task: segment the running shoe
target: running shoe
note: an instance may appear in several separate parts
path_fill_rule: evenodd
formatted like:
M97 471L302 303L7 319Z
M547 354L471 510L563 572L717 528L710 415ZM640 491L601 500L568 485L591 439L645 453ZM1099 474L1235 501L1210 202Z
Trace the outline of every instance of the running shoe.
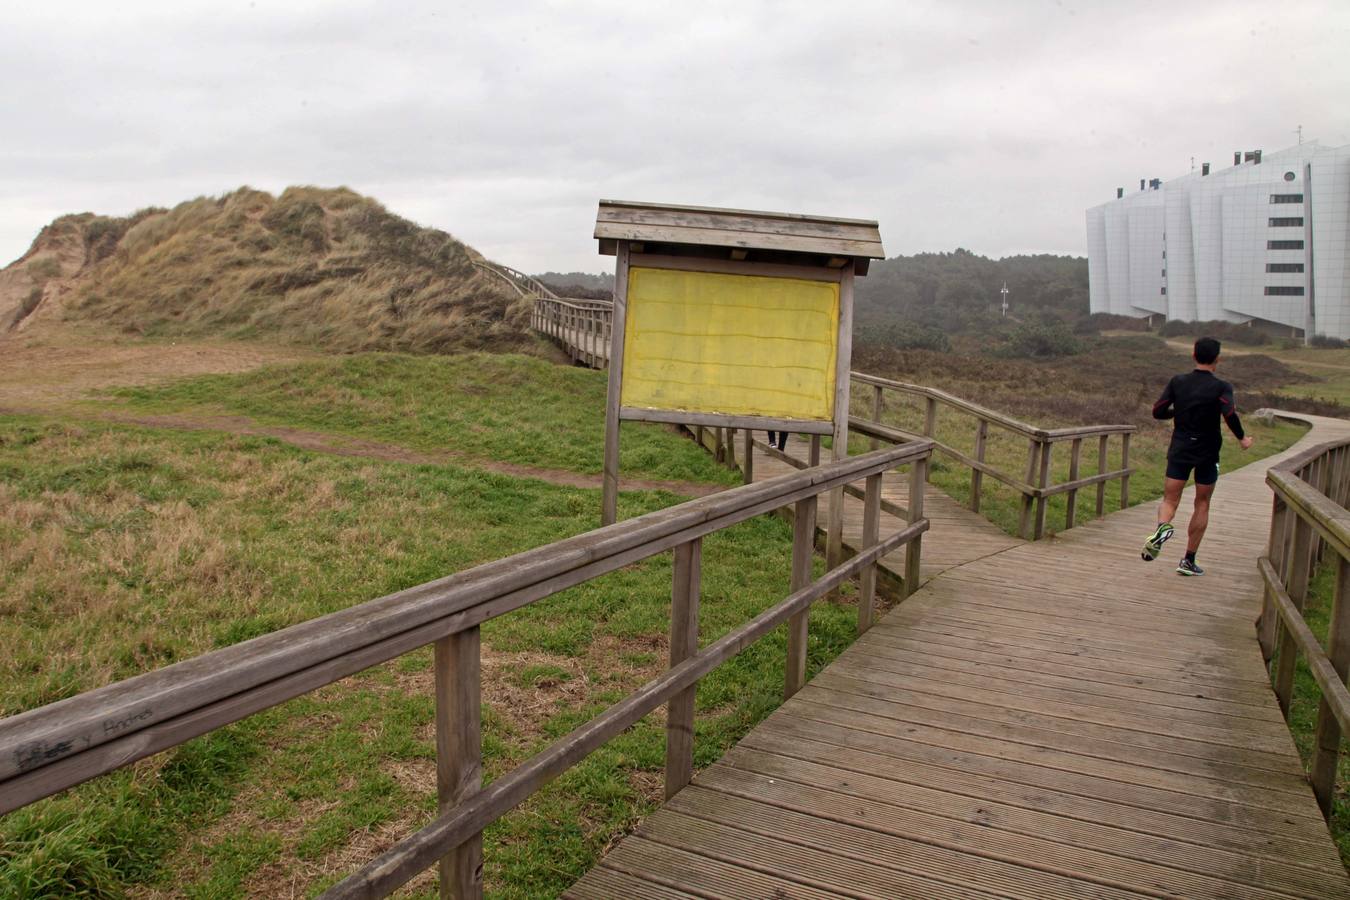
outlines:
M1163 523L1158 525L1156 530L1147 540L1141 553L1141 558L1146 561L1151 561L1157 558L1164 543L1172 537L1175 528L1169 523Z
M1186 576L1200 576L1204 574L1204 570L1187 558L1183 559L1175 570L1178 574Z

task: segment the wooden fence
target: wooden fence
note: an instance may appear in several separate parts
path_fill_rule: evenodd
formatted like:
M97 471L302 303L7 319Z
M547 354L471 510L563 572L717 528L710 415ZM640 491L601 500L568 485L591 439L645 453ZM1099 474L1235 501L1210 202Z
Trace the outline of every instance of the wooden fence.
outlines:
M613 316L612 303L605 301L540 297L534 301L530 325L534 330L549 337L561 345L573 360L592 368L602 369L608 366Z
M434 645L438 816L327 893L328 897L380 897L439 861L443 897L481 896L481 830L661 704L667 704L666 795L670 796L690 781L693 767L694 690L702 677L785 622L788 629L785 695L796 693L806 678L808 613L812 603L854 575L861 575L860 620L871 622L877 560L905 544L917 567L921 536L928 526L920 499L933 444L921 441L858 456L681 504L484 565L0 721L0 813L7 812L431 643ZM666 550L674 550L669 668L666 672L486 787L481 784L480 695L480 624ZM794 511L790 596L702 649L697 646L702 537L790 504ZM903 528L881 539L874 526L857 555L812 580L817 496L862 479L865 501L875 523L883 472L908 464L915 497Z
M1301 652L1321 692L1310 780L1318 803L1328 820L1331 814L1342 735L1350 732L1350 693L1345 686L1350 664L1350 513L1344 508L1350 493L1350 440L1321 444L1269 469L1266 479L1275 495L1267 555L1257 561L1265 586L1263 610L1257 627L1261 648L1267 662L1278 652L1273 673L1274 689L1287 722L1290 716L1296 661ZM1335 580L1327 642L1325 650L1302 616L1311 575L1328 550L1334 552Z
M1078 490L1096 487L1096 516L1104 514L1106 482L1120 479L1120 509L1128 507L1130 475L1129 456L1131 436L1137 428L1130 425L1099 425L1043 430L937 389L895 381L853 371L852 382L870 389L872 404L871 418L850 417L850 430L869 436L875 449L879 441L933 440L935 449L971 469L970 508L979 512L984 474L1022 493L1019 532L1023 538L1040 539L1045 533L1047 499L1061 493L1068 495L1064 529L1075 525ZM986 462L985 453L991 427L1002 429L1027 441L1025 474L1003 472ZM921 435L882 425L888 391L921 401L923 405L924 423ZM976 427L973 456L935 438L940 408L975 418ZM1052 475L1052 454L1056 444L1069 443L1068 480L1055 485ZM1081 476L1084 442L1096 443L1096 474ZM1120 440L1120 468L1108 471L1109 442L1114 435ZM855 399L865 394L855 391Z

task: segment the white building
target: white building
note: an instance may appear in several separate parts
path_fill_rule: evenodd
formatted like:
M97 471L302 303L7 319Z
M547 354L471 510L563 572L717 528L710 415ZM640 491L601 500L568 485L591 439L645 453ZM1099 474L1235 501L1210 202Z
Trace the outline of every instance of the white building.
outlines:
M1205 162L1200 171L1165 182L1141 181L1138 192L1119 189L1115 200L1087 210L1090 311L1140 317L1155 315L1187 321L1221 320L1240 323L1256 319L1287 325L1304 333L1350 338L1350 145L1328 149L1312 142L1267 155L1257 151L1235 155L1233 167L1215 171Z

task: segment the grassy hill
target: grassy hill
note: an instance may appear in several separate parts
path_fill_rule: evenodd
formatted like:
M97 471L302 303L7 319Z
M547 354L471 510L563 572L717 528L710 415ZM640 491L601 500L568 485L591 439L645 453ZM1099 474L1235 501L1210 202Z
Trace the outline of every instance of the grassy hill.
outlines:
M0 333L22 330L44 320L95 323L125 334L152 337L260 338L339 351L380 350L443 352L465 349L511 350L529 347L528 309L510 288L472 264L480 255L444 232L420 227L387 211L375 201L344 188L290 187L278 197L246 187L217 198L198 198L169 210L148 209L121 219L85 213L60 218L42 230L28 254L0 272Z

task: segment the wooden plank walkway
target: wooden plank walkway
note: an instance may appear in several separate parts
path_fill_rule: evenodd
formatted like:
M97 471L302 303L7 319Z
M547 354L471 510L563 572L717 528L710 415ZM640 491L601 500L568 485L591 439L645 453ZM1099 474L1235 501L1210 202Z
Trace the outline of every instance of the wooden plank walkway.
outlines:
M1138 550L1154 521L1154 504L1144 504L1038 543L1015 542L962 563L925 568L927 583L622 842L568 893L574 898L1079 897L1350 897L1350 883L1324 825L1266 678L1253 627L1261 599L1255 561L1266 544L1271 498L1263 480L1271 458L1226 475L1220 481L1197 580L1174 574L1189 513L1189 493L1176 522L1179 534L1158 562L1141 562ZM1350 422L1320 420L1299 447L1350 434ZM923 550L937 552L959 524L954 517L936 518Z

